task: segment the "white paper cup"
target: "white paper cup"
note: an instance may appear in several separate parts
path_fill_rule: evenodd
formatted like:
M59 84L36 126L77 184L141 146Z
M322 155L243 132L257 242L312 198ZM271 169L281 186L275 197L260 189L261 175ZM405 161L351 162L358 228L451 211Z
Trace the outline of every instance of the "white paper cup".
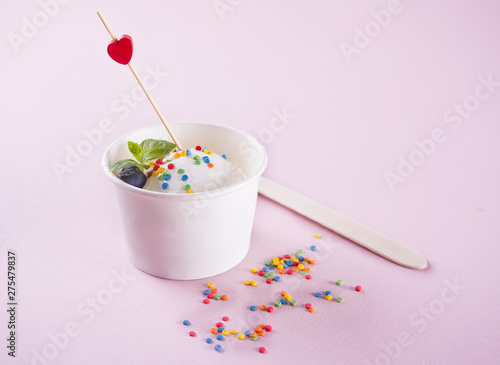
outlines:
M184 149L193 148L198 145L209 148L219 155L226 154L229 161L240 167L247 177L239 183L204 193L182 194L155 192L134 187L120 180L110 171L110 167L118 160L132 158L127 145L128 141L140 142L149 138L171 140L162 124L134 131L113 142L105 152L102 161L103 172L112 183L122 225L127 257L132 264L143 271L152 275L168 279L187 280L205 278L225 272L240 263L248 252L258 192L259 178L267 165L267 154L263 146L253 137L243 131L220 125L196 122L177 122L169 124Z

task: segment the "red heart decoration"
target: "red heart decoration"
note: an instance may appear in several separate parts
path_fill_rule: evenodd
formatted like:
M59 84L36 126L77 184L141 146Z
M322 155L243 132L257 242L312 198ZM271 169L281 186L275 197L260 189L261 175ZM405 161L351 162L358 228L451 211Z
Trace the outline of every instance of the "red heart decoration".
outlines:
M129 63L132 57L133 49L133 42L131 37L127 35L123 35L123 37L115 42L113 41L108 45L107 50L110 57L115 61L121 64L126 65Z

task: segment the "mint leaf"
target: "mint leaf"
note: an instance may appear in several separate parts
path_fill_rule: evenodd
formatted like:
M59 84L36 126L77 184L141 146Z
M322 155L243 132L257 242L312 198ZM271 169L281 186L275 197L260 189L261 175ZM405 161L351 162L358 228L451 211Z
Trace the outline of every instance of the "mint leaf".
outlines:
M126 160L121 160L115 163L111 168L111 172L113 172L119 169L121 169L132 166L137 166L141 168L141 171L144 171L144 169L148 170L150 166L146 164L142 164L138 162L131 159L124 159Z
M140 152L141 154L142 149L137 143L130 141L128 141L128 146L129 150L132 154L140 163L144 162L139 159Z
M159 140L149 139L142 142L141 145L142 151L139 156L139 161L146 162L160 158L162 158L172 151L176 147L173 143L163 140Z

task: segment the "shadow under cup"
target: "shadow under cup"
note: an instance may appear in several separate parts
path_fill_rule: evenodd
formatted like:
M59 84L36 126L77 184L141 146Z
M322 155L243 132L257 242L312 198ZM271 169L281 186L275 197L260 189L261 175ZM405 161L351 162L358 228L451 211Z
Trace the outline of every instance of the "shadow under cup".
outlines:
M248 252L258 192L258 183L267 163L267 154L263 146L252 136L239 130L215 124L192 122L176 122L169 125L185 150L200 145L207 148L220 155L226 154L229 161L240 167L247 177L237 184L207 192L188 194L179 194L155 192L134 187L120 180L109 169L118 160L132 158L127 145L128 141L140 142L149 138L171 140L164 127L160 125L144 128L130 133L113 142L104 154L102 161L103 173L112 181L122 227L127 257L131 263L141 270L152 275L169 279L185 280L206 278L227 271L241 262Z

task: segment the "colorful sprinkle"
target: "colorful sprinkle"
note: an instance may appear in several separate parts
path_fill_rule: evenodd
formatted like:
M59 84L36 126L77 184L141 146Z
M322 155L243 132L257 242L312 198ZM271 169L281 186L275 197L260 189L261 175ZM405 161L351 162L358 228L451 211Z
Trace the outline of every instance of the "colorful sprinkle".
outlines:
M255 306L250 306L250 310L252 311L256 311L257 309L257 307Z
M241 333L237 335L237 338L241 340L243 340L245 337L245 335Z
M216 344L218 345L215 345L214 349L217 351L221 351L222 347L220 344Z
M188 175L184 175L186 174L182 175L181 180L184 181L188 180Z
M210 302L210 300L208 299L203 299L203 303L205 304L209 304Z
M315 296L319 298L320 297L322 297L322 293L318 292L317 293L316 291Z
M206 340L206 343L210 344L214 342L213 341L211 338L206 338L205 342Z
M210 168L213 168L215 166L211 163L209 163L206 165Z
M191 155L191 150L187 150L186 153L187 156Z
M181 154L179 153L175 153L174 156L175 159L177 159L181 157Z
M198 151L201 151L201 146L197 145L199 146L197 146L194 148Z
M170 174L166 174L168 175L165 175L164 179L165 181L169 181L171 179L171 175Z
M260 305L259 308L264 311L264 309L265 311L267 307L264 305Z
M336 301L340 303L343 302L343 298L341 297L339 297L335 300L338 300Z
M187 152L185 151L181 151L180 155L181 153L181 156L186 156L187 154Z
M187 183L184 187L184 191L185 189L186 191L191 189L191 186L188 184Z
M256 286L257 284L257 282L255 281L251 281L250 284L250 286Z
M361 292L362 288L361 286L356 286L355 289L357 292Z
M221 157L225 159L227 159L226 155L224 154L223 153Z
M221 300L225 300L224 301L228 299L228 296L224 294L224 295L221 296Z
M206 285L210 288L212 288L216 285L215 284L211 282Z
M202 163L198 160L194 160L193 162L195 165L199 165Z
M296 306L297 302L294 300L290 300L290 305L292 306Z
M189 334L191 337L195 337L196 335L197 334L193 331L190 331Z
M281 307L282 304L281 301L275 301L274 304L276 307Z
M181 168L180 170L179 168L177 172L180 174L182 174L186 171L185 170Z
M255 268L251 268L250 272L251 270L251 273L256 273L259 271Z
M171 163L167 165L167 168L171 170L175 168L175 165Z
M320 238L320 234L314 234L315 239L316 238Z
M168 189L169 185L169 184L165 182L165 183L162 184L162 188L164 189Z
M259 350L260 353L265 353L266 351L266 349L264 347L260 347Z
M231 329L229 332L232 334L236 334L239 332L235 329Z
M341 286L343 283L343 281L339 279L339 280L336 281L336 285L339 286Z
M183 323L184 325L189 326L191 324L189 320L184 320Z
M326 290L325 295L330 295L333 293L331 291L327 291Z
M310 245L310 250L312 251L316 251L316 246L312 245L311 247Z
M221 296L219 295L215 295L214 298L216 300L221 300Z
M213 299L214 298L214 294L213 293L209 293L208 295L207 293L207 298L209 299Z
M267 308L267 312L272 313L274 310L274 308L270 306L268 307Z
M306 303L305 306L306 309L308 309L312 308L312 304L308 303Z
M226 336L229 335L229 331L225 329L225 330L222 331L222 335Z
M333 296L332 298L332 295L325 295L325 299L329 301L332 300Z
M310 313L314 313L316 311L315 308L311 308L313 307L309 308L308 310Z
M203 158L203 162L208 163L206 164L210 163L210 160L208 156L204 156Z

